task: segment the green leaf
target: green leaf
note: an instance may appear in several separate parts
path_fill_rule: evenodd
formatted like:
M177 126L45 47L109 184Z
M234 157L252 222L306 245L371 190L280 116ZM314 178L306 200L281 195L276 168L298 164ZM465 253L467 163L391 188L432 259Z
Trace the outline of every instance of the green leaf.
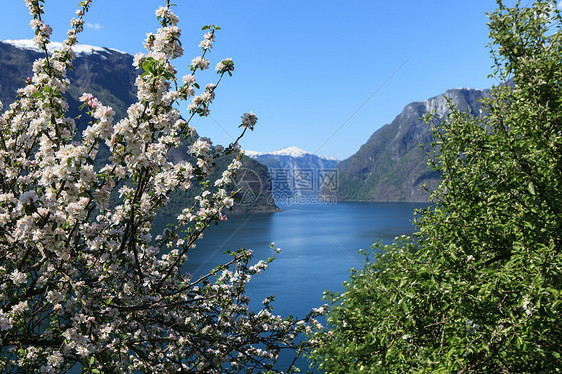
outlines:
M533 181L529 182L528 186L529 192L533 195L535 195L535 187L533 182L531 182Z
M26 215L31 215L37 211L37 207L35 205L31 204L26 204L25 207L25 211Z
M559 291L557 289L550 287L546 287L546 290L552 294L557 299L559 296Z

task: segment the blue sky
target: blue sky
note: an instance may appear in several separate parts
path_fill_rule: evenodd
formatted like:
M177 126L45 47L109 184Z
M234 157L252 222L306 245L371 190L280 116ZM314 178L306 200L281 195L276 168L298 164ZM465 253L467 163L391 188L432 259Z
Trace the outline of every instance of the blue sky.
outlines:
M226 144L237 135L240 114L252 110L259 116L258 127L241 141L243 148L263 152L294 146L319 154L344 159L356 152L375 130L392 121L408 103L439 95L448 89L461 87L486 88L495 82L488 77L492 63L487 46L488 42L487 14L496 8L495 0L450 1L444 0L387 2L378 0L342 1L293 0L277 1L253 0L225 1L195 1L177 0L175 11L180 18L185 56L175 62L179 72L184 74L192 58L197 56L202 26L210 23L222 26L210 57L212 66L222 58L233 57L236 68L234 76L221 83L209 118L194 123L199 133L212 139L215 143ZM114 48L133 54L143 50L142 42L147 32L155 31L158 26L153 11L166 1L144 0L94 0L90 13L86 16L87 28L79 38L80 43ZM34 37L29 26L29 15L23 0L5 1L0 16L0 39L21 39ZM47 0L45 20L54 28L53 40L62 41L79 0ZM199 79L200 83L212 82L216 77L213 71Z

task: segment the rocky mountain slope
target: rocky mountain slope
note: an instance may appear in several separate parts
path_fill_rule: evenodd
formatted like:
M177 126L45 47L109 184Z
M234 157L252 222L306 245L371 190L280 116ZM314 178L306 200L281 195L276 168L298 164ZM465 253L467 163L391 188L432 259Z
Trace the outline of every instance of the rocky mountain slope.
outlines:
M79 114L77 110L79 106L78 97L85 92L95 93L98 98L103 102L111 105L120 119L125 114L128 106L136 101L136 92L134 88L134 83L137 73L132 64L134 56L112 49L89 46L81 46L76 52L77 56L74 65L75 70L67 72L71 83L67 96L70 108L69 116L75 117ZM32 75L32 62L43 55L29 40L8 40L0 42L0 100L6 104L13 101L16 95L16 90L22 86L25 78ZM54 42L52 48L58 47ZM83 123L81 127L86 127Z
M84 45L80 45L75 48L74 72L69 70L68 74L71 84L65 95L69 103L70 108L68 116L74 118L79 115L78 109L80 105L78 98L85 92L93 93L106 105L112 106L116 113L116 121L124 116L129 106L136 101L136 93L134 82L138 73L132 65L133 61L132 55L113 49ZM0 99L6 108L16 97L18 88L22 87L26 78L32 75L32 62L43 55L30 40L6 40L0 42ZM234 213L272 212L279 209L272 203L271 192L271 187L266 167L246 156L243 160L243 170L240 176L239 183L253 189L251 193L252 199L246 199L242 204L235 204ZM192 197L188 195L177 195L165 210L166 214L176 214ZM249 183L243 179L251 178L252 180L258 178L260 183ZM79 134L87 124L83 122L78 125ZM186 150L176 151L174 155L187 155ZM57 48L57 43L50 43L51 48ZM221 160L218 165L226 164L227 160ZM100 150L102 157L104 153Z
M338 172L338 188L336 192L338 200L351 201L405 201L418 202L427 201L428 193L421 187L424 183L430 188L438 183L440 177L427 166L427 158L420 144L427 147L432 139L430 128L421 118L429 112L435 110L437 118L444 118L448 111L447 96L460 110L469 110L476 115L481 115L482 104L478 101L487 96L488 90L466 89L450 89L443 94L423 101L410 103L403 110L392 122L377 130L359 150L359 151L349 158L340 162L336 168Z

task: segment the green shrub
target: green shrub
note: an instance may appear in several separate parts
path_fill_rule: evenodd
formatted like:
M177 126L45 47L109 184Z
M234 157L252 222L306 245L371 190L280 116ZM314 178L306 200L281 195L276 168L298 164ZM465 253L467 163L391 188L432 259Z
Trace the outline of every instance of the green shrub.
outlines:
M317 332L313 339L316 346L311 359L328 373L379 372L503 372L550 373L562 371L562 329L560 325L562 277L562 86L562 46L561 19L555 3L537 0L531 7L516 6L508 8L498 1L499 9L490 16L491 48L495 63L494 76L501 82L484 102L488 115L481 119L453 108L443 122L429 116L425 119L432 125L434 139L429 161L441 175L442 181L432 196L434 206L422 211L415 239L401 238L391 245L374 247L375 259L359 271L353 272L342 295L329 295L328 329Z

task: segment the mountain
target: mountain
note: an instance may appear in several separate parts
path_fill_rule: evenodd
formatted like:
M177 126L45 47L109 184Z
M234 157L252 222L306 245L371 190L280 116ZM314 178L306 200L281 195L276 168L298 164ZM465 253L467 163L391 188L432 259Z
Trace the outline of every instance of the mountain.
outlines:
M318 196L323 189L334 190L336 181L334 169L339 161L332 157L319 156L302 150L296 147L289 147L279 150L266 153L262 153L246 150L245 154L267 167L272 181L272 193L278 203L282 203L290 197L301 196Z
M76 58L74 62L74 71L68 71L68 78L72 81L66 96L69 101L70 110L68 116L73 117L78 116L79 96L85 92L93 93L105 104L111 105L117 114L116 118L122 118L126 113L127 108L136 101L136 91L133 86L138 72L132 66L133 56L117 50L84 45L75 47ZM33 44L30 40L6 40L0 42L0 65L2 74L0 78L0 99L6 105L15 99L17 89L23 86L25 78L32 76L32 63L38 58L42 57L42 53ZM49 44L51 49L60 48L61 44L53 42ZM83 129L86 123L79 124L79 130Z
M114 49L83 45L73 47L75 52L74 71L70 70L67 75L71 83L65 95L70 107L68 116L75 119L79 114L78 109L81 103L77 99L85 92L93 93L103 103L112 107L115 111L116 121L124 117L129 106L137 101L134 83L138 72L132 65L134 56ZM34 46L31 40L5 40L0 42L0 99L6 108L16 97L18 89L23 86L25 79L32 75L32 63L42 56L42 52ZM267 168L248 157L244 157L242 169L237 181L238 185L247 187L245 193L246 198L239 204L235 204L233 213L273 212L279 210L271 201L271 186ZM185 205L192 201L193 196L189 194L177 194L163 211L167 215L178 214ZM187 151L185 147L170 153L170 158L187 157ZM221 173L220 166L226 166L228 159L217 161L217 174ZM53 42L48 45L51 50L60 48L61 44ZM84 120L78 126L78 134L87 126ZM102 158L108 156L108 149L100 150L99 154Z
M445 97L449 98L458 108L464 111L469 110L476 115L483 116L482 106L479 101L487 95L489 90L459 88L450 90L441 95L423 101L410 103L403 110L393 121L377 130L359 150L359 151L349 158L340 162L336 167L338 175L338 188L335 194L339 200L350 201L399 201L426 202L429 195L421 185L426 184L430 189L436 186L440 176L427 165L427 158L420 144L428 148L432 138L430 127L423 122L422 117L429 112L435 110L437 118L442 119L447 115L449 106Z

